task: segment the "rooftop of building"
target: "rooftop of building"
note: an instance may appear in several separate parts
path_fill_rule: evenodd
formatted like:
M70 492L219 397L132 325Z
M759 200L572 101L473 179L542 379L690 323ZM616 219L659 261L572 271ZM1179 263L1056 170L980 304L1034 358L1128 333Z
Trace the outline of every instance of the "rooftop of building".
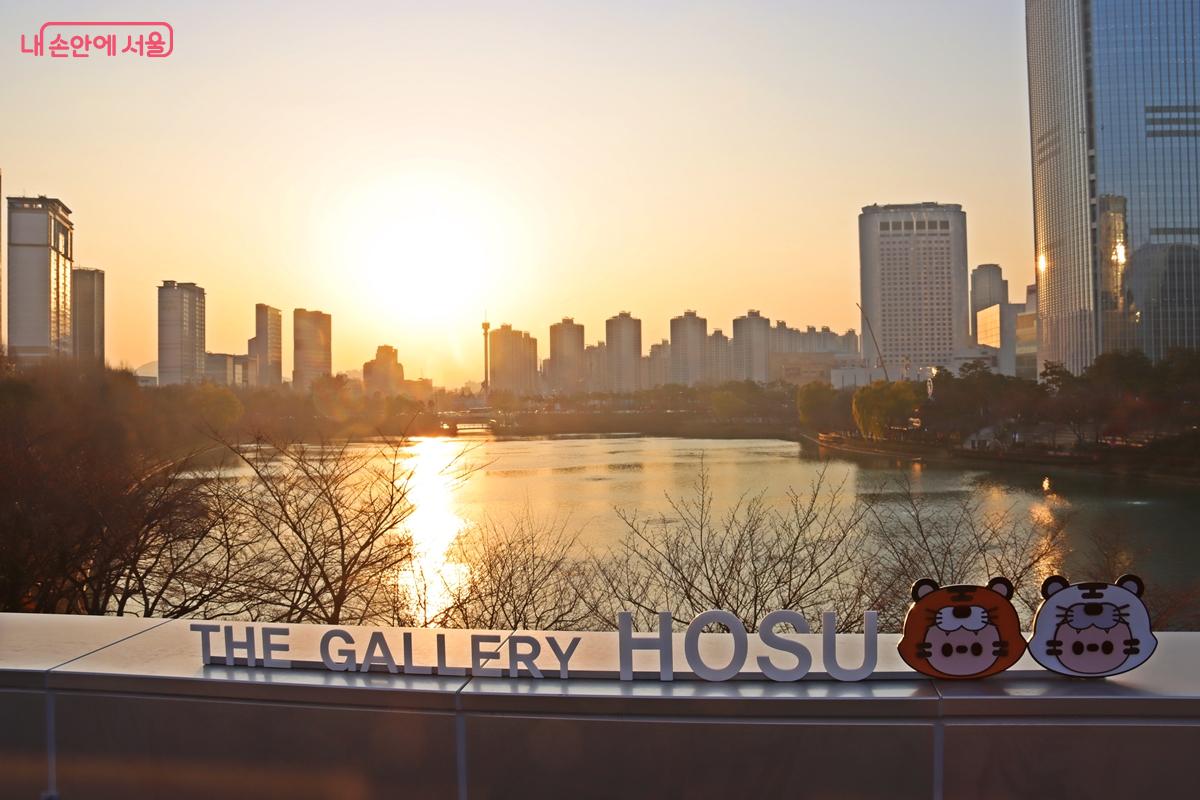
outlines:
M917 203L883 204L874 204L862 207L861 211L865 214L872 213L895 212L934 211L961 211L963 207L959 204L945 204L932 201L925 201Z
M73 212L60 199L40 195L36 197L22 196L11 196L7 198L9 210L22 208L35 209L44 208L68 216Z

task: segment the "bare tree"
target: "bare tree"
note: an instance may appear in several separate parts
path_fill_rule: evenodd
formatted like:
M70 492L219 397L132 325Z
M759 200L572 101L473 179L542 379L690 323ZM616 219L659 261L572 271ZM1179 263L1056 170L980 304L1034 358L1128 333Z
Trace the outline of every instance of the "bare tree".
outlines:
M617 611L632 611L637 625L653 626L656 612L669 609L682 626L700 612L718 607L734 613L751 632L768 612L784 608L798 611L816 622L820 611L832 608L847 609L863 595L858 576L866 506L846 496L844 484L828 485L822 471L805 494L790 492L784 509L772 509L761 495L743 496L721 516L716 513L707 469L702 465L691 495L681 498L666 496L673 515L644 519L628 509L617 511L626 529L620 545L592 560L591 583L586 586L593 625L614 627ZM839 615L838 628L848 630L861 623L861 605L852 614Z
M437 626L503 629L576 629L586 626L589 613L579 594L587 579L587 565L577 557L578 532L569 532L567 519L540 519L528 508L503 522L488 519L464 531L456 540L448 555L449 560L465 567L462 581L444 581L449 604L431 620Z
M356 624L389 620L395 612L398 575L412 555L411 539L400 527L413 510L407 486L412 473L403 468L402 442L390 441L371 448L356 447L347 442L313 444L259 441L248 447L229 446L250 470L250 489L235 496L240 513L263 533L262 552L272 566L257 589L261 602L253 611L255 617L284 622L347 623Z

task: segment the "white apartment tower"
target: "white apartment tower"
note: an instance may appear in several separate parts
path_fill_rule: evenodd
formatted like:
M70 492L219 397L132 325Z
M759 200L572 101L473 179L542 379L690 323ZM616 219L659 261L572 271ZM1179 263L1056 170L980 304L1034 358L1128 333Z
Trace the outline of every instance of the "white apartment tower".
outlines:
M916 379L926 367L950 366L956 353L965 353L970 343L965 214L959 204L916 203L864 207L859 218L861 301L863 321L862 349L867 368L884 367L891 379Z
M206 376L205 311L205 290L193 283L180 283L166 279L158 290L158 384L165 385L202 382Z
M707 376L707 321L691 309L670 321L670 361L668 383L686 386L695 386L705 381Z
M609 391L616 393L631 393L637 391L640 387L641 358L642 354L641 319L633 318L630 312L620 312L619 314L606 320L606 336L607 378Z
M732 326L732 368L734 380L748 380L766 384L769 379L769 357L771 337L770 319L762 316L758 310L749 310L746 315L734 319Z
M70 219L71 210L57 198L38 197L8 197L8 242L7 345L9 354L20 362L30 363L54 356L71 356L71 274L73 266L73 225Z

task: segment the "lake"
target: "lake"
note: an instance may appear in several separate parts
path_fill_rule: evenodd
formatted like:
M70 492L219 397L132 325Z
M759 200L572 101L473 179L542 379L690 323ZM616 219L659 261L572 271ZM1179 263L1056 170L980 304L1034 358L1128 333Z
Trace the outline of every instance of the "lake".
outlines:
M905 480L929 502L953 502L975 492L985 511L1009 510L1014 516L1066 515L1069 553L1061 567L1072 580L1114 578L1118 576L1080 574L1098 538L1122 561L1153 585L1180 587L1194 580L1200 559L1200 541L1194 533L1200 516L1200 491L1188 486L1160 486L1134 480L1091 476L1065 470L947 468L882 459L820 461L803 455L797 443L771 440L703 440L617 436L520 439L418 439L408 446L413 472L412 497L417 510L408 523L421 559L428 567L439 568L449 545L461 529L488 516L499 521L530 510L536 516L557 518L579 532L581 545L602 549L618 540L624 528L614 509L623 508L648 517L671 513L666 495L681 495L693 489L702 465L708 470L718 512L747 494L762 492L769 503L786 504L789 488L804 492L824 469L826 484L844 483L847 496L884 498ZM465 467L472 473L460 480L454 476Z

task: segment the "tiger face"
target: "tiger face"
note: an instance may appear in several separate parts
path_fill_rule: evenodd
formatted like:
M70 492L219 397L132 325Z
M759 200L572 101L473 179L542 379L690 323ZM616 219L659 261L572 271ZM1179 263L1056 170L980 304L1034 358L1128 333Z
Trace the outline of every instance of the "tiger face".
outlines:
M919 579L912 587L913 605L908 612L898 650L903 660L915 670L931 677L951 679L983 678L1001 672L1018 661L1027 647L1020 631L1019 617L1011 602L1014 587L1005 577L995 577L985 587L965 585L940 586L930 578Z
M1145 662L1154 652L1158 642L1152 633L1149 614L1141 598L1145 586L1136 575L1123 575L1113 584L1094 582L1071 584L1063 577L1055 575L1046 579L1042 587L1043 601L1035 616L1033 636L1029 645L1034 659L1045 668L1061 674L1079 677L1105 677L1126 672Z

